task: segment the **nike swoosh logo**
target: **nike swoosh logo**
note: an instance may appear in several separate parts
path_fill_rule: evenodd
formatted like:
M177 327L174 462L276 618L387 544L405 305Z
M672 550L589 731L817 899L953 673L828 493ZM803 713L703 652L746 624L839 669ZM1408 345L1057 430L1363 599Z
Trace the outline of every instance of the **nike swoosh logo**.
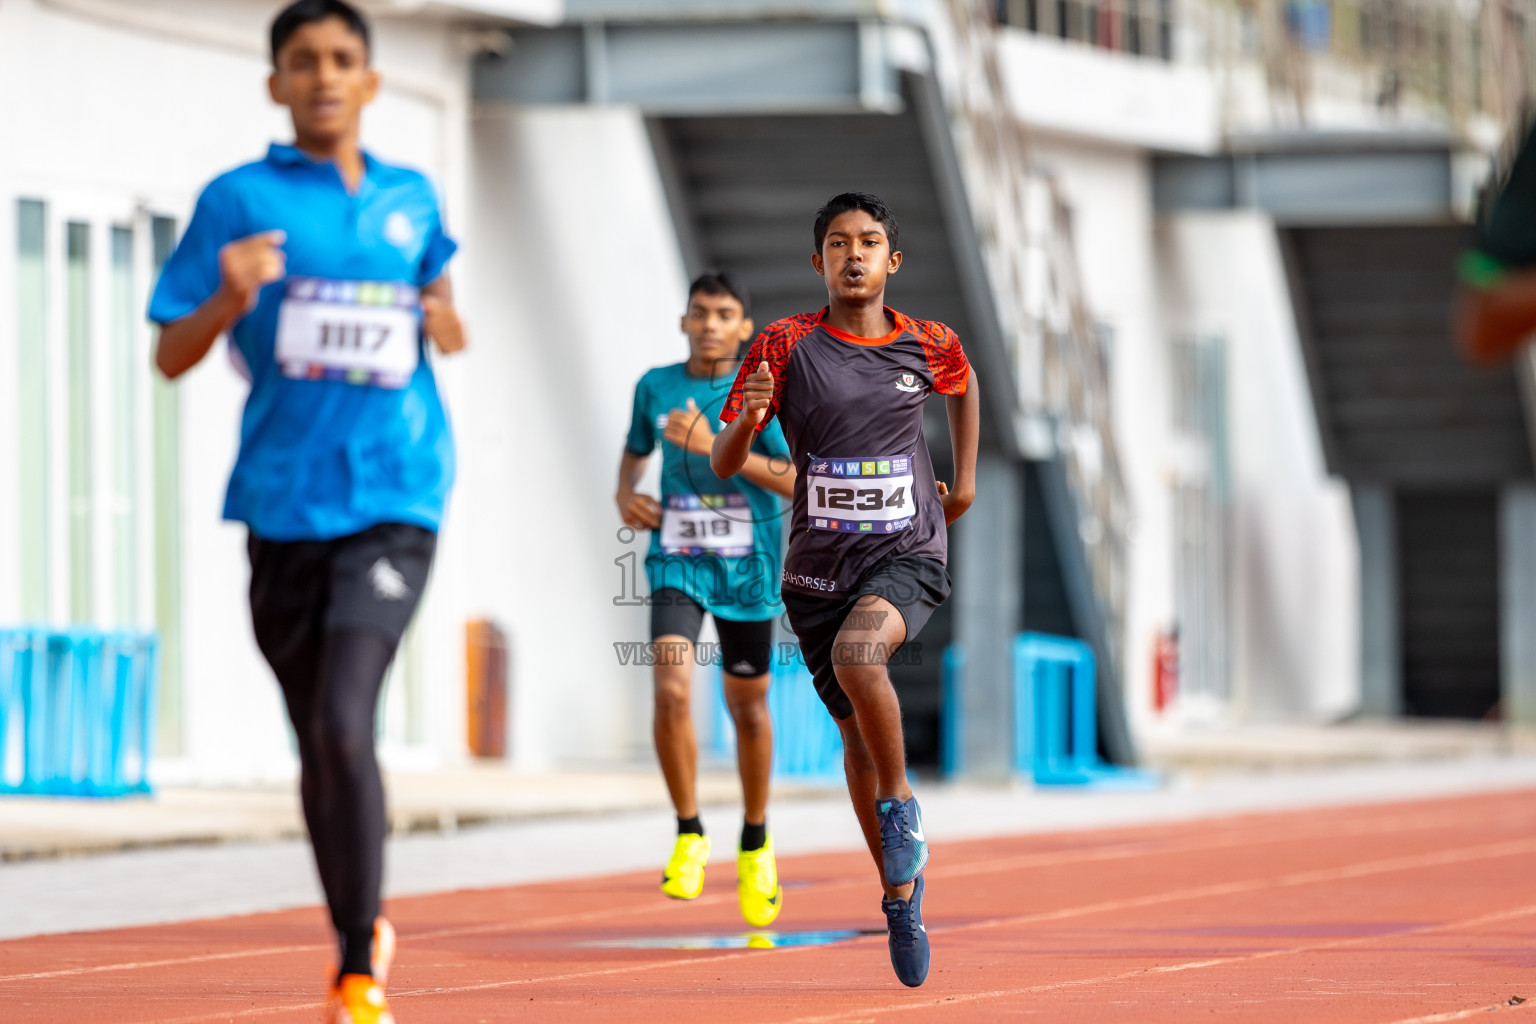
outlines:
M920 815L914 815L917 819L916 825L910 830L912 836L919 842L925 842L925 836L920 819Z

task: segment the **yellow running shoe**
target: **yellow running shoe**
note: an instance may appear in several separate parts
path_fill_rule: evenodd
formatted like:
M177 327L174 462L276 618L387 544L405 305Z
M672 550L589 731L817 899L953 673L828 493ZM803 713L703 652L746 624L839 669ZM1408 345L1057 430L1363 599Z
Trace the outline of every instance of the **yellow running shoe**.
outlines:
M387 1006L383 988L372 976L357 974L346 974L339 978L327 1007L326 1024L396 1024Z
M710 840L705 836L692 833L679 834L673 851L665 869L661 889L667 896L677 899L690 900L700 896L704 882L704 873L710 852Z
M741 911L746 922L753 927L762 928L773 922L782 908L783 894L778 878L773 843L770 836L762 848L754 851L740 851L738 857L738 892Z

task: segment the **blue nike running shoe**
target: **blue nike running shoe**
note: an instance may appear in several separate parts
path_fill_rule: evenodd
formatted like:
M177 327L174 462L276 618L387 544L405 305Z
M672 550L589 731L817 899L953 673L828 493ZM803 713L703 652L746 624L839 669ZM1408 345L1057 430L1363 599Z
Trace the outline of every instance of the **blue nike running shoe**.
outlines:
M899 980L908 987L916 987L923 984L929 972L930 960L929 940L922 920L921 909L924 892L924 877L918 875L910 899L882 899L882 909L888 921L888 941L892 965Z
M902 886L912 881L924 870L929 858L928 845L923 831L918 804L915 796L904 802L890 798L877 800L877 811L881 833L883 870L886 883L892 886Z

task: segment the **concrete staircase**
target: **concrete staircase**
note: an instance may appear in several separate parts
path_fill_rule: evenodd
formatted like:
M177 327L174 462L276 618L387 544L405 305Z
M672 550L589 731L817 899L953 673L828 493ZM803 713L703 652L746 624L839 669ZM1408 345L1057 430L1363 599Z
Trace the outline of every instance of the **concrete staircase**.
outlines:
M1480 719L1497 710L1501 685L1500 499L1504 487L1529 481L1533 473L1530 441L1515 372L1508 363L1486 369L1470 365L1456 352L1450 334L1457 257L1471 242L1471 230L1459 224L1285 229L1282 235L1320 433L1330 470L1375 497L1381 514L1360 517L1364 572L1392 582L1381 592L1396 605L1366 620L1388 622L1394 635L1386 646L1400 710L1409 715Z
M1532 475L1532 460L1514 371L1506 364L1490 368L1471 367L1455 350L1450 335L1456 258L1471 242L1471 228L1458 225L1294 228L1282 232L1323 443L1330 470L1347 479L1380 481L1402 486L1487 486Z

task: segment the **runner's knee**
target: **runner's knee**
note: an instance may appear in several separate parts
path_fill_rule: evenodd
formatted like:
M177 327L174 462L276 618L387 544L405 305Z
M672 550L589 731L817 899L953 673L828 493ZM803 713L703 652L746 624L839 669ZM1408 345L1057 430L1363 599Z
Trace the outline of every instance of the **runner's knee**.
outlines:
M327 637L321 672L322 679L317 711L311 725L309 742L327 770L354 774L374 764L375 721L378 695L394 651L394 644L384 635L368 630L346 629L331 631Z
M325 716L317 725L312 736L313 747L329 773L355 774L365 765L374 761L374 736L371 721L365 725L354 716Z
M673 677L664 677L657 680L654 693L655 710L658 717L669 718L682 718L690 715L690 694L687 682Z
M765 693L733 697L727 694L727 706L738 733L742 734L755 735L764 730L771 728L771 718Z

